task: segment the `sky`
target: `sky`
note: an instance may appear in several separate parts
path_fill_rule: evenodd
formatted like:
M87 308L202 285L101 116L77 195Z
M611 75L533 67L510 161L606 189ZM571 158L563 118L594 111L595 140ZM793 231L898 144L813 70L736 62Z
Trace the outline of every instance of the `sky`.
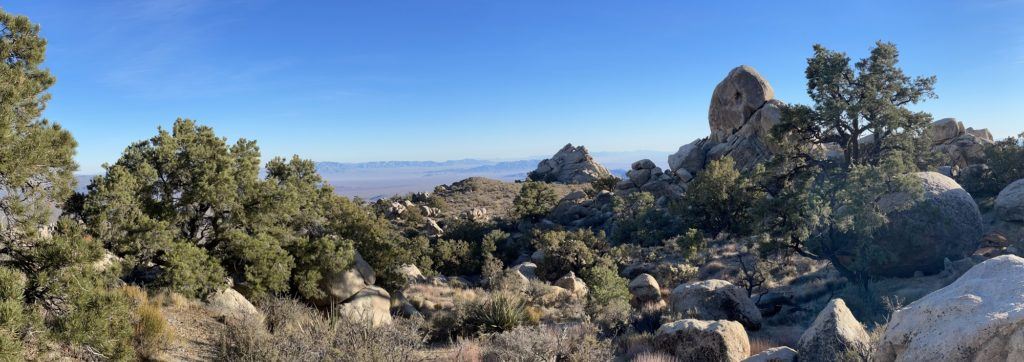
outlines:
M383 160L512 159L552 154L566 143L582 144L595 151L672 150L708 134L707 111L713 87L734 67L743 64L755 67L773 86L777 99L792 103L808 103L803 68L815 42L862 59L877 39L897 43L904 70L911 75L937 75L937 98L915 107L939 118L956 117L968 126L989 128L998 138L1024 132L1024 0L934 1L622 1L528 0L506 1L454 0L388 1L158 0L74 1L13 0L0 5L9 12L25 15L40 26L49 43L46 65L57 78L45 116L71 130L79 143L77 159L82 173L100 173L102 163L113 163L129 143L148 138L180 117L194 119L232 140L241 137L258 140L264 158L296 154L317 161L357 162Z

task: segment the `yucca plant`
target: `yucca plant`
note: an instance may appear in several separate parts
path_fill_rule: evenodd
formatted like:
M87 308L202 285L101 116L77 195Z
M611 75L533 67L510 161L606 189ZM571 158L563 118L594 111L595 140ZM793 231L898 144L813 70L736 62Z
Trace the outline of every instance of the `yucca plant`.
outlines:
M525 302L519 296L510 293L500 292L493 295L486 301L473 305L470 309L467 324L471 326L477 333L498 333L510 330L525 323L528 319Z

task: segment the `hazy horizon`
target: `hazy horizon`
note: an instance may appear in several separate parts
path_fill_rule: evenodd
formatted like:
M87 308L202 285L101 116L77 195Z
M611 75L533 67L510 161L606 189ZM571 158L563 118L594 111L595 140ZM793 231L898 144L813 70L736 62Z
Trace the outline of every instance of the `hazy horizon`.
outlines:
M276 0L238 1L189 0L84 2L16 0L4 3L5 11L30 16L48 42L46 65L57 78L45 117L71 130L79 145L77 159L82 174L99 173L101 164L114 162L129 143L148 138L180 117L195 119L231 140L242 137L257 140L264 158L296 155L318 161L355 162L394 160L510 159L551 154L567 142L610 152L645 149L670 151L708 134L707 107L713 88L735 65L752 65L772 84L777 100L807 104L804 68L814 42L860 59L877 40L894 41L901 51L901 65L908 75L937 75L937 98L916 106L938 118L955 117L972 127L989 128L997 138L1020 133L1021 118L1012 107L1024 98L1024 2L1000 0L985 1L835 2L624 3L607 1L445 2L307 2L295 7Z

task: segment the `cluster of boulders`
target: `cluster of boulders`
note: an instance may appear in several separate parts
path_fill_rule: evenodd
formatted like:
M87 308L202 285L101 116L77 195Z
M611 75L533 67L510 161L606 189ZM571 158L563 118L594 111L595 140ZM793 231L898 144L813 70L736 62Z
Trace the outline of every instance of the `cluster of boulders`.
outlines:
M951 171L985 163L985 147L995 143L992 134L986 129L965 128L963 123L954 118L944 118L931 123L926 131L932 143L932 150L941 156L940 162L944 165L950 167Z
M575 191L568 194L560 200L550 213L548 218L552 221L559 224L574 227L598 227L604 224L613 217L613 194L608 191L602 191L593 197L589 197L584 191Z
M611 176L610 172L594 160L584 146L575 147L571 144L567 144L551 158L543 160L539 163L536 169L528 174L529 180L538 181L555 182L569 184L579 184L588 183Z
M841 298L831 299L801 335L794 347L776 347L751 356L747 331L752 329L754 305L748 298L728 282L712 280L681 285L672 291L670 307L685 319L663 324L654 334L654 344L658 351L672 355L682 360L717 361L973 361L1013 361L1024 360L1024 302L1024 258L1012 255L1003 255L983 262L971 268L952 283L896 311L887 325L879 327L880 338L874 345L866 329L855 317ZM631 282L630 289L636 299L652 300L660 296L650 287L658 283L645 273Z
M323 276L320 287L326 296L312 302L320 306L334 306L341 315L357 320L369 321L374 324L387 324L391 322L390 305L390 295L386 290L374 285L376 280L373 268L356 252L353 259L353 266L346 270L337 271Z
M684 190L679 178L665 172L652 161L648 159L644 159L631 164L631 169L626 173L627 179L623 180L616 184L615 189L619 191L624 191L637 190L651 193L659 197L673 197L681 195ZM688 179L682 181L685 182L690 180Z

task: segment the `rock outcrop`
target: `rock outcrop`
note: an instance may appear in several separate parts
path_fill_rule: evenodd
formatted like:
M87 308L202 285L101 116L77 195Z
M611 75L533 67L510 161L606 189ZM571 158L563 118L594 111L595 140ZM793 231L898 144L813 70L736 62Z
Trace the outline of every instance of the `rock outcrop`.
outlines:
M921 180L924 191L923 199L913 201L909 195L901 193L886 195L879 199L879 206L889 217L890 223L876 234L875 239L883 249L893 254L895 262L880 261L871 267L875 275L906 277L912 276L919 271L929 275L943 270L944 259L957 260L970 255L976 248L983 233L983 225L979 210L971 195L952 179L935 172L921 172L914 175Z
M953 283L926 296L895 312L888 324L873 358L878 361L1024 361L1024 272L1024 258L1005 254L983 262L973 267Z
M632 280L629 284L629 291L638 302L643 303L656 302L661 300L660 290L660 286L656 279L651 274L643 273Z
M768 82L753 68L745 65L733 69L719 84L714 91L708 115L711 134L708 138L700 139L683 146L674 154L669 156L668 161L671 172L683 183L687 182L704 168L706 162L729 156L735 160L738 169L745 171L766 160L773 152L768 141L771 129L780 121L782 102L774 99L774 93Z
M837 298L830 301L818 315L812 324L801 336L798 343L799 356L800 360L815 361L867 361L871 353L870 338L863 326L858 322L847 307L842 299Z
M993 144L994 140L990 132L986 129L965 128L963 123L954 118L944 118L931 123L926 130L926 133L932 141L932 150L937 152L941 157L942 164L952 166L956 168L963 168L975 164L983 164L985 160L984 150L986 146Z
M675 312L705 320L716 320L720 319L735 321L752 330L756 330L761 327L762 319L761 313L754 303L747 295L744 289L723 280L712 279L680 285L673 290L670 296L669 302L671 309Z
M543 160L539 163L536 169L527 175L530 180L562 183L569 184L578 184L589 183L598 179L611 176L610 172L594 160L584 146L575 147L571 144L567 144L551 158Z
M656 166L653 161L646 159L634 162L631 166L631 170L627 171L627 179L619 182L616 186L616 190L624 191L637 190L651 193L657 197L670 197L674 198L680 196L685 190L675 182L678 178L663 172L661 168Z
M691 319L686 319L664 324L655 332L654 343L657 350L671 354L681 360L686 361L732 361L736 362L741 361L749 356L750 348L748 336L742 325L736 322L723 320L715 321L706 321Z

